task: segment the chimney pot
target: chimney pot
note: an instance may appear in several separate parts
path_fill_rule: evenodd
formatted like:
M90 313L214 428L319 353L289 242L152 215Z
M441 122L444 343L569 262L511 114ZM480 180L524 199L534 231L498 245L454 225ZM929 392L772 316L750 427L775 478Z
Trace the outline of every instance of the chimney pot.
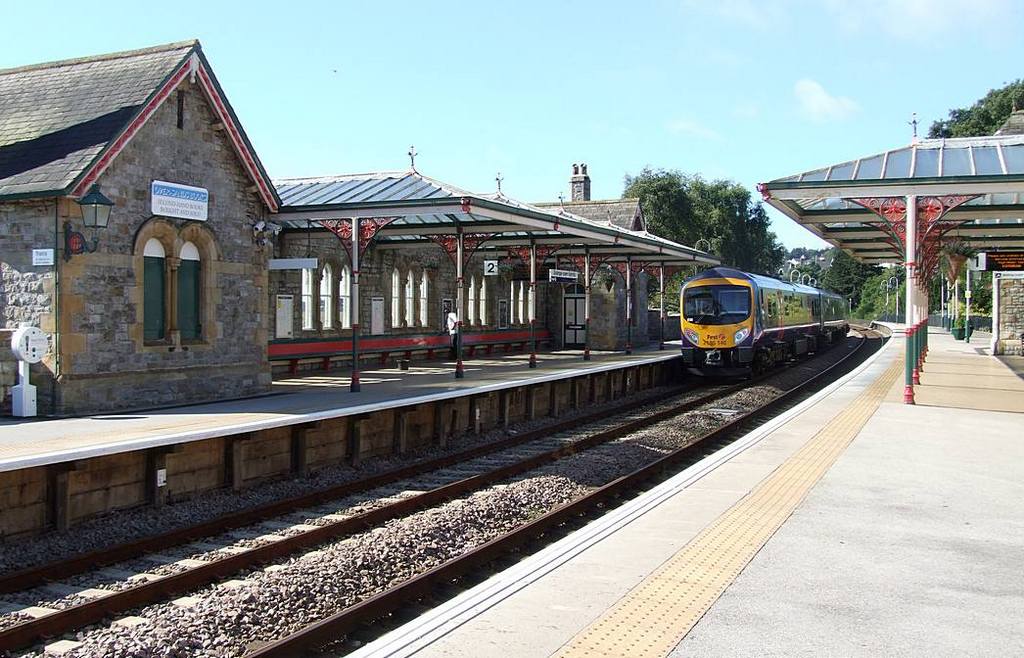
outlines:
M587 201L591 200L591 181L587 171L587 165L584 163L573 165L573 174L570 181L571 201Z

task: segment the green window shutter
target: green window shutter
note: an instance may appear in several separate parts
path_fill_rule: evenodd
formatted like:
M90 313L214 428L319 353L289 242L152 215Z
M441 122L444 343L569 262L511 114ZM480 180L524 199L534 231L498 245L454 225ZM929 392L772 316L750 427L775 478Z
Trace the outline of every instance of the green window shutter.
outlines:
M165 332L164 320L165 316L165 275L164 258L146 256L144 260L143 282L144 290L144 340L160 340L164 338Z
M182 340L193 340L199 338L200 332L200 318L199 305L200 301L199 278L200 261L181 261L178 270L178 297L177 312L178 326Z

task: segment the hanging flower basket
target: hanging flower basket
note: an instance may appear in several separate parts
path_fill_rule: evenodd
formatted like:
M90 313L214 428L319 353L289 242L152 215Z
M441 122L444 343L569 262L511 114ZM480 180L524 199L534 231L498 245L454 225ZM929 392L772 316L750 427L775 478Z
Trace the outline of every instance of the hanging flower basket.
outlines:
M946 257L948 264L947 278L952 286L958 278L963 266L969 258L975 257L977 251L964 241L960 240L956 240L943 245L942 252Z

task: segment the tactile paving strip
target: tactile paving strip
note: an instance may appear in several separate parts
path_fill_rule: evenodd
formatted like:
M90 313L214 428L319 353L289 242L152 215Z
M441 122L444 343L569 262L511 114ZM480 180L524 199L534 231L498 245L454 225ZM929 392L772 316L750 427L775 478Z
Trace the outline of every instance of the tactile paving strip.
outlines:
M853 439L884 399L888 390L902 371L902 360L897 360L847 407L752 491L636 587L614 606L570 641L557 655L564 658L577 658L585 656L641 658L666 656L671 652L785 521Z

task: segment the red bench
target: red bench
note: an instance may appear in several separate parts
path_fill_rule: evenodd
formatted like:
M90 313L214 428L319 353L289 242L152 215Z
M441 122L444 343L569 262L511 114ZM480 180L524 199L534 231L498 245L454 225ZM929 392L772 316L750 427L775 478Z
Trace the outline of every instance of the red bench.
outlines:
M297 374L300 360L321 359L321 370L328 370L332 359L350 357L352 347L351 339L316 339L272 340L267 347L270 362L288 361L289 374ZM401 354L406 359L411 359L414 353L425 353L427 361L434 359L437 351L448 352L450 341L448 334L377 336L361 337L359 343L360 356L377 355L383 368L392 354ZM529 349L530 333L528 329L469 331L463 333L463 358L472 358L480 349L489 356L497 347L507 353ZM537 329L535 337L539 345L551 342L551 332L546 329Z

